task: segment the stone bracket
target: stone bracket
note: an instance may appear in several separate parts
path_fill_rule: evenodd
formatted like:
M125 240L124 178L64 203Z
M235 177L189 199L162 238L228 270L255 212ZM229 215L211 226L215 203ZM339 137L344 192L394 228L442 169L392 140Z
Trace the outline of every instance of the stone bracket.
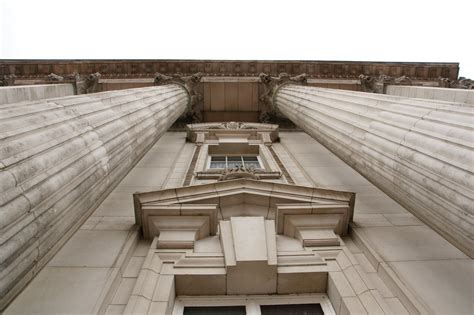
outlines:
M217 230L217 206L210 204L198 205L156 205L144 206L141 208L143 215L141 219L143 234L146 239L151 239L158 235L158 240L159 248L167 248L190 249L194 247L194 241L216 234Z

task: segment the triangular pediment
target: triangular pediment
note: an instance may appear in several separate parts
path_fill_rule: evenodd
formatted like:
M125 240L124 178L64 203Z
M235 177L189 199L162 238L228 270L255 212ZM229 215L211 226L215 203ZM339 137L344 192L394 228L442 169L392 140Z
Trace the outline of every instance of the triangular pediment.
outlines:
M328 263L315 251L307 250L306 247L328 247L332 253L340 244L340 235L344 235L352 218L354 193L246 179L235 179L207 184L134 194L136 219L146 239L153 239L152 248L162 255L174 255L176 260L171 271L176 277L177 291L184 295L197 293L189 289L192 282L196 287L205 286L209 275L219 280L219 291L228 294L266 294L302 292L326 292ZM287 245L290 238L299 241L300 246L296 248ZM301 286L301 276L309 283L318 283L319 285ZM202 252L202 244L213 245Z
M205 221L205 227L200 226L199 231L194 237L216 234L219 220L228 220L232 217L262 217L266 219L275 221L277 234L286 234L297 239L299 231L294 225L304 225L304 231L312 227L328 229L333 229L336 234L344 235L347 231L348 224L352 219L355 193L300 186L246 179L233 180L134 194L135 213L137 224L141 226L145 238L152 238L159 235L160 231L172 229L171 225L175 226L186 225L184 229L188 231L193 229L190 225ZM189 220L188 225L184 224L185 220L179 221L178 217L185 217ZM185 246L192 246L190 240ZM201 221L193 217L202 217Z

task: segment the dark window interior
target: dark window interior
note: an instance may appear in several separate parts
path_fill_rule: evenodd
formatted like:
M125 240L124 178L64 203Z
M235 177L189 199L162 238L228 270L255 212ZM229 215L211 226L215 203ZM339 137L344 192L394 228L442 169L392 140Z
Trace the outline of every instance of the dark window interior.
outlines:
M245 306L206 306L202 307L185 307L183 315L245 315L246 311Z
M261 314L264 315L324 315L324 313L320 305L321 304L295 304L291 305L261 305Z

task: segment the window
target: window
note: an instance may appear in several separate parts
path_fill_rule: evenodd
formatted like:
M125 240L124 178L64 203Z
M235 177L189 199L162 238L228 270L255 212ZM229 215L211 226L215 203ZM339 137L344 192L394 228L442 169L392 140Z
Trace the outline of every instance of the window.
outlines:
M285 304L283 305L260 305L261 315L325 315L320 304ZM246 315L246 306L186 306L184 309L183 315Z
M184 309L183 315L246 315L246 310L245 306L210 306L190 307L186 306Z
M260 307L261 311L261 315L325 315L320 304L286 304L284 305L261 305Z
M258 156L254 155L211 155L210 160L209 169L221 169L238 167L243 166L250 168L261 169L261 164Z
M296 295L265 295L215 296L177 296L173 310L173 315L199 315L203 314L210 315L216 314L223 315L307 315L335 315L335 312L326 294L298 294Z

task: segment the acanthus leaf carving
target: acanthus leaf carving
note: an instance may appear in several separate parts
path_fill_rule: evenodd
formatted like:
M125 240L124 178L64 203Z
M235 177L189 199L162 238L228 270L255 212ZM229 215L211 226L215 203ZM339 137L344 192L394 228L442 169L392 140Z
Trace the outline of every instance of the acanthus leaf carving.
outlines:
M1 77L0 78L0 86L13 86L15 83L16 76L13 74L9 75L4 75Z
M461 77L460 76L458 80L451 80L448 78L439 77L441 78L438 78L438 82L440 87L448 88L469 89L474 89L474 81L470 79L464 78L466 77Z
M183 87L187 91L189 98L188 110L186 114L187 116L191 116L192 123L198 123L202 121L202 110L198 107L203 98L202 94L197 91L197 87L201 80L204 75L200 72L188 76L184 76L182 73L177 73L170 76L159 73L155 73L154 85L157 86L171 84L177 84Z
M288 84L305 85L307 84L307 76L305 73L295 76L291 76L287 73L280 73L278 77L274 77L268 74L262 72L259 76L260 80L263 84L264 88L264 92L260 95L259 100L268 108L262 111L258 120L263 123L269 123L272 121L272 117L275 116L275 110L273 102L273 98L277 91L283 86Z
M259 175L256 174L256 172L255 168L243 166L244 165L238 165L240 166L235 166L232 168L227 168L223 171L221 176L219 177L218 181L223 181L227 180L240 179L244 178L245 179L251 179L258 180L260 179Z
M385 87L387 84L402 85L412 85L412 82L410 78L404 75L399 77L393 77L382 74L377 77L363 74L359 74L359 78L363 93L364 92L376 93L383 94Z

